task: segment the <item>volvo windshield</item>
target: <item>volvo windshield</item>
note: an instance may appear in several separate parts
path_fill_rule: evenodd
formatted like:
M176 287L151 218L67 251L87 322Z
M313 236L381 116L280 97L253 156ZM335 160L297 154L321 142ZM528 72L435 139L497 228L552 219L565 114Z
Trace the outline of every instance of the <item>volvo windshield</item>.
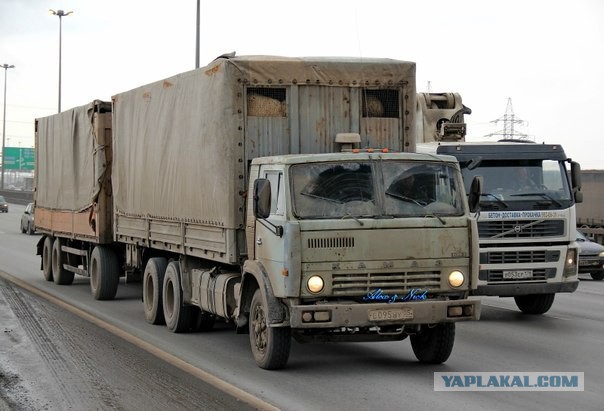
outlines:
M474 176L483 176L483 190L481 200L481 209L487 210L554 209L568 208L573 202L571 192L564 163L552 160L476 160L469 162L463 162L461 166L466 188L468 188Z

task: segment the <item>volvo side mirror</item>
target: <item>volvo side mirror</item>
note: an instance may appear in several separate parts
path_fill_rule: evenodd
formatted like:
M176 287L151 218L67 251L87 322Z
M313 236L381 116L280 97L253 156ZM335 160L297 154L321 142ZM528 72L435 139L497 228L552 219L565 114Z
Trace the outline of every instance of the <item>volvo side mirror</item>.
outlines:
M480 207L480 201L482 192L483 180L483 176L474 176L471 185L468 200L470 211L473 213L479 211Z

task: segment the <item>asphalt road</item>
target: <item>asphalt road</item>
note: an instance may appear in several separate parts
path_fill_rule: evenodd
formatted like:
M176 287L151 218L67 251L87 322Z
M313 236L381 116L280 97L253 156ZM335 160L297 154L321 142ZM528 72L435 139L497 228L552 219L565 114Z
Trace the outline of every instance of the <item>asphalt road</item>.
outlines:
M512 299L483 298L482 320L458 324L455 346L450 359L444 364L436 366L418 364L408 341L380 343L349 343L306 345L293 343L288 368L280 371L264 371L255 366L246 335L235 335L231 326L221 325L209 333L172 334L165 327L148 325L145 321L140 296L140 284L121 284L115 301L96 301L91 298L87 278L78 277L72 286L60 286L44 281L34 246L39 237L21 234L19 230L19 206L11 206L11 213L0 215L0 271L89 315L103 327L127 340L138 351L145 351L175 364L185 373L177 374L185 381L200 377L229 395L249 394L248 402L257 399L256 407L262 408L262 401L284 410L341 410L398 409L531 410L602 410L604 401L601 385L604 378L602 347L604 342L604 282L592 281L588 275L583 277L576 293L558 295L552 309L543 316L529 316L519 313ZM585 387L583 392L434 392L434 372L584 372ZM106 361L104 375L109 375L117 365ZM96 356L96 351L90 350L89 356Z

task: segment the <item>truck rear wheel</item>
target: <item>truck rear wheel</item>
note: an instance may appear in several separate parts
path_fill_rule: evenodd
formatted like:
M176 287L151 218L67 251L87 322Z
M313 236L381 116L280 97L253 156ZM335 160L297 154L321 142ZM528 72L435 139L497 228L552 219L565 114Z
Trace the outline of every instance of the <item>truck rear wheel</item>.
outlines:
M526 314L538 315L547 312L551 307L554 301L555 293L551 293L547 294L534 294L518 296L514 297L516 304L521 311Z
M109 247L101 246L97 246L92 250L90 265L90 281L91 293L96 300L110 300L114 298L116 294L119 281L120 267L116 255Z
M192 318L194 306L184 306L182 290L180 283L180 271L178 262L173 262L168 263L165 273L163 284L163 312L167 328L174 333L180 333L190 331L192 324Z
M419 334L411 335L410 338L412 348L415 355L418 360L423 363L440 364L446 361L449 357L453 349L455 337L455 323L441 323L431 328L429 327L424 328Z
M164 277L167 266L167 259L160 257L155 257L149 259L146 265L143 277L143 299L145 318L151 324L164 324L165 322L163 311L162 292Z
M46 281L53 281L52 268L52 256L53 240L51 236L46 236L43 244L42 257L42 268L44 277Z
M65 259L65 253L60 249L64 241L59 238L54 240L52 247L52 255L51 259L52 269L52 276L55 283L59 285L69 285L73 283L74 277L74 273L66 270L63 266Z
M260 289L256 289L252 299L250 308L249 329L251 349L256 362L258 366L264 369L274 370L283 368L287 363L289 356L291 344L291 332L289 327L268 327L267 316L268 309L264 301Z

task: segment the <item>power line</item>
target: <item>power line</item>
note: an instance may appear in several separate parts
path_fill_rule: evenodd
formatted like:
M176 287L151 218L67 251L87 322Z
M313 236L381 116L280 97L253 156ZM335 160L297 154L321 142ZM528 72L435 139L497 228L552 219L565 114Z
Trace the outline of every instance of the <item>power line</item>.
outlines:
M500 136L504 139L530 139L528 134L521 133L515 130L515 125L528 125L527 121L520 119L516 117L513 111L512 103L512 99L508 97L505 115L495 120L492 120L491 123L497 124L503 121L503 129L496 132L485 135L485 137L491 137Z

